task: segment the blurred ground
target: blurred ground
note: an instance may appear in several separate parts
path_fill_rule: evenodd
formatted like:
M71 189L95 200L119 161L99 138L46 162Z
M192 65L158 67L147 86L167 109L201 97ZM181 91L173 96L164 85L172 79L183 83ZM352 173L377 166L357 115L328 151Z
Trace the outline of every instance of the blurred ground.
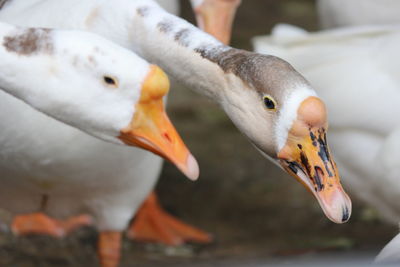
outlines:
M195 183L188 181L171 164L166 164L157 190L164 206L175 215L214 234L216 243L206 246L188 245L176 248L147 244L138 244L125 240L121 266L270 266L281 264L310 266L354 265L365 266L382 247L397 231L397 227L380 222L375 212L361 203L353 196L353 214L349 223L337 226L326 219L313 197L296 181L265 160L236 129L222 111L207 99L177 85L170 93L169 112L174 123L200 163L202 177ZM0 266L30 267L35 266L96 266L95 244L96 234L95 229L82 229L63 241L42 237L15 238L8 234L0 234ZM233 46L251 50L250 40L252 36L268 33L275 23L284 22L295 24L310 30L317 29L314 1L309 0L243 0L234 29ZM194 21L187 1L183 0L183 16Z

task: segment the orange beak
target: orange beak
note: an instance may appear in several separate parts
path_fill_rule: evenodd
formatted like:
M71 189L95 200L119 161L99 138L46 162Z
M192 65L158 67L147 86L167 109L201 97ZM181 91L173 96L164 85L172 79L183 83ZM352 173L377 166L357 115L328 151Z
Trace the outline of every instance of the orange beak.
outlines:
M285 146L279 151L278 156L281 166L307 188L317 199L321 207L328 218L334 222L339 223L344 223L350 218L351 210L351 201L341 185L338 171L327 144L326 133L327 128L325 107L322 101L315 97L309 97L303 101L298 110L297 114L297 118L289 132Z
M122 130L119 137L121 141L128 145L137 146L150 151L170 161L178 167L186 176L192 180L196 180L199 175L199 170L197 162L187 148L169 119L164 109L163 98L168 92L169 88L169 80L165 73L158 67L153 65L142 87L141 96L139 102L137 103L134 116L129 125Z
M192 4L196 15L196 19L199 27L206 32L212 35L223 43L228 44L230 40L232 27L237 7L241 4L241 0L212 0L194 1L192 0Z

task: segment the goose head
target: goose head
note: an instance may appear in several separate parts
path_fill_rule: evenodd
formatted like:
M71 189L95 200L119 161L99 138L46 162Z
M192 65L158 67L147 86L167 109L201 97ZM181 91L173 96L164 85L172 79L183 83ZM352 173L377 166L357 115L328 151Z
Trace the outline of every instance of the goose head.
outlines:
M328 128L326 107L307 81L288 63L283 60L273 56L259 54L236 49L228 49L223 52L207 54L208 58L218 64L226 74L227 84L227 89L223 90L221 104L234 123L250 140L261 153L292 175L315 196L327 217L337 223L343 223L349 219L351 211L351 202L341 185L338 171L327 143L326 135Z
M169 160L191 179L197 179L199 172L197 162L184 144L165 112L163 100L169 89L169 79L159 67L150 64L130 51L94 34L75 31L61 31L45 29L33 29L11 28L0 41L8 64L2 75L5 87L13 88L10 92L44 113L103 140L118 144L132 145L146 149Z

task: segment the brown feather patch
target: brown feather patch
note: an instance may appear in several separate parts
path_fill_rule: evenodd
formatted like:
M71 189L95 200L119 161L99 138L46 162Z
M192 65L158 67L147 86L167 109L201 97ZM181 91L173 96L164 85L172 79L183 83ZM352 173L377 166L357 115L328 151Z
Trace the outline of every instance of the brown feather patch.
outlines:
M29 55L41 53L50 54L53 52L54 48L53 46L51 30L47 29L33 28L28 28L30 29L23 30L14 35L5 36L3 40L3 45L9 52L13 52L18 54L27 56Z
M297 84L308 84L306 80L287 62L277 57L269 55L265 55L220 45L211 48L207 46L196 48L195 51L200 54L200 56L216 64L226 73L232 73L241 79L243 82L252 87L262 94L270 94L274 91L277 96L286 89L293 87Z

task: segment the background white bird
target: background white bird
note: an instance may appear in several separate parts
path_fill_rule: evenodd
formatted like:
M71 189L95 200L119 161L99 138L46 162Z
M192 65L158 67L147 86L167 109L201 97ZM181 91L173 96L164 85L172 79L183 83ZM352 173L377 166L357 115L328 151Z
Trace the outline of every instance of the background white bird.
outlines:
M398 50L400 43L400 29L396 26L368 26L350 27L313 33L309 33L301 29L287 25L279 25L274 28L272 35L268 37L258 37L254 39L255 50L261 52L268 52L286 59L302 72L318 90L318 92L326 102L330 113L330 142L337 155L337 161L345 182L353 193L372 206L387 220L397 224L400 220L400 190L398 174L400 170L400 118L394 114L400 113L398 102L400 101L400 54Z

